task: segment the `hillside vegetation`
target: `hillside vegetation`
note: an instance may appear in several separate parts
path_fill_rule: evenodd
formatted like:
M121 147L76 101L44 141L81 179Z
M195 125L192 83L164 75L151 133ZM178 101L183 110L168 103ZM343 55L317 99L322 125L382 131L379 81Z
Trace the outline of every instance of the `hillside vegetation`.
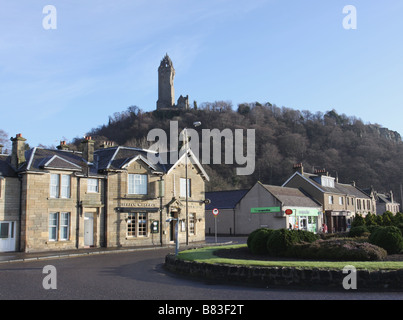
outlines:
M306 171L325 168L333 176L338 176L340 182L347 183L354 181L361 188L372 186L380 192L393 190L395 195L400 195L400 185L403 179L403 144L399 134L375 124L364 124L362 120L352 116L340 115L334 109L325 113L295 110L283 107L278 107L269 103L263 104L257 103L241 104L234 111L230 102L219 101L211 103L206 103L187 111L176 110L145 112L135 106L110 116L108 123L92 130L88 133L100 144L104 140L113 141L119 145L142 147L149 147L154 142L148 142L146 138L149 131L154 128L161 128L169 134L169 121L178 121L180 131L184 127L192 127L192 122L199 121L203 124L197 129L200 133L202 129L256 129L256 164L254 174L249 176L237 176L234 169L236 165L204 165L212 180L207 185L207 190L220 190L250 187L258 180L268 184L281 185L293 172L293 164L302 162ZM72 143L79 147L79 138Z

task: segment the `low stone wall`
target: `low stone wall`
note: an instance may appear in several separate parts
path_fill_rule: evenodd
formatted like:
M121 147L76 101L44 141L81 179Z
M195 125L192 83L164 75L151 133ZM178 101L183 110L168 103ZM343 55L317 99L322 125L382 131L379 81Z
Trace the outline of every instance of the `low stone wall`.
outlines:
M291 267L267 267L243 266L219 264L213 264L194 262L181 260L171 254L166 256L165 263L165 268L170 271L179 274L194 277L208 281L213 281L221 283L241 284L251 286L268 288L273 287L298 287L308 289L310 288L344 290L343 285L343 280L350 274L336 269L332 270L322 269L306 269ZM385 290L396 291L403 291L403 270L388 271L384 270L377 271L357 270L357 290L374 290L381 291Z

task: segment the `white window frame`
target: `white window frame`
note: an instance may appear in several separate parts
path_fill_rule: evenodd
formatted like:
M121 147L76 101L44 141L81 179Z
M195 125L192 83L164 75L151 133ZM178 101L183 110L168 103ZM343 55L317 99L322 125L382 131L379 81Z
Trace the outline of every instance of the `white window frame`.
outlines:
M62 174L60 180L60 186L61 188L60 193L60 197L63 198L70 198L71 184L71 180L70 175L66 175Z
M48 218L48 233L49 233L48 237L49 241L55 242L60 241L68 241L70 238L70 232L71 216L70 212L50 212Z
M328 201L329 199L329 204L334 204L334 197L331 195L329 195Z
M51 174L50 177L50 198L55 198L53 199L62 198L67 199L71 198L71 176L67 174Z
M49 213L49 218L48 227L49 237L48 235L49 241L58 241L58 230L59 222L58 220L59 216L57 212L51 212L53 213ZM54 230L54 232L52 231L50 230Z
M147 195L148 193L148 175L146 174L128 174L128 194L135 195Z
M91 178L87 179L87 193L99 193L99 179L96 179Z
M60 213L60 240L63 241L68 241L70 237L70 213L68 212L64 212Z
M186 196L186 178L180 178L180 197L185 198ZM191 197L191 179L188 178L187 180L188 190L187 188L188 193L187 197Z
M60 175L58 174L51 174L50 177L50 197L53 198L59 198L60 194Z
M343 198L341 195L339 198L339 205L343 205L344 203Z

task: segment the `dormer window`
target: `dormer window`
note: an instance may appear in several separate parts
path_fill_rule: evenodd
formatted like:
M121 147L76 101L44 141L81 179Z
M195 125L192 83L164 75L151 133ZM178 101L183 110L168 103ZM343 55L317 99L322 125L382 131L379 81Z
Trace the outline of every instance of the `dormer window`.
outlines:
M335 186L334 180L336 180L332 177L326 176L321 176L321 185L325 187L329 187L334 188Z

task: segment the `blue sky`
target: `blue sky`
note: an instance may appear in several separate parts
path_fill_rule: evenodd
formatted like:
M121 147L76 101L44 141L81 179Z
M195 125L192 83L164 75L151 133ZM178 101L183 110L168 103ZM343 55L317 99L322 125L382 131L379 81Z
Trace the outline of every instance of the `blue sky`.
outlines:
M399 0L376 1L372 0L206 0L202 1L188 0L108 0L64 1L0 0L0 103L1 107L0 128L12 136L21 132L30 145L57 145L59 141L84 136L86 132L107 122L109 116L135 104L145 111L155 110L157 98L157 68L165 53L169 54L176 70L175 85L176 100L181 94L198 103L228 100L236 106L243 102L267 102L295 109L325 112L334 109L340 113L360 118L366 123L376 123L403 134L403 40L403 2ZM57 10L57 30L45 30L42 25L44 5L53 5ZM343 29L343 7L352 4L357 8L357 30Z

